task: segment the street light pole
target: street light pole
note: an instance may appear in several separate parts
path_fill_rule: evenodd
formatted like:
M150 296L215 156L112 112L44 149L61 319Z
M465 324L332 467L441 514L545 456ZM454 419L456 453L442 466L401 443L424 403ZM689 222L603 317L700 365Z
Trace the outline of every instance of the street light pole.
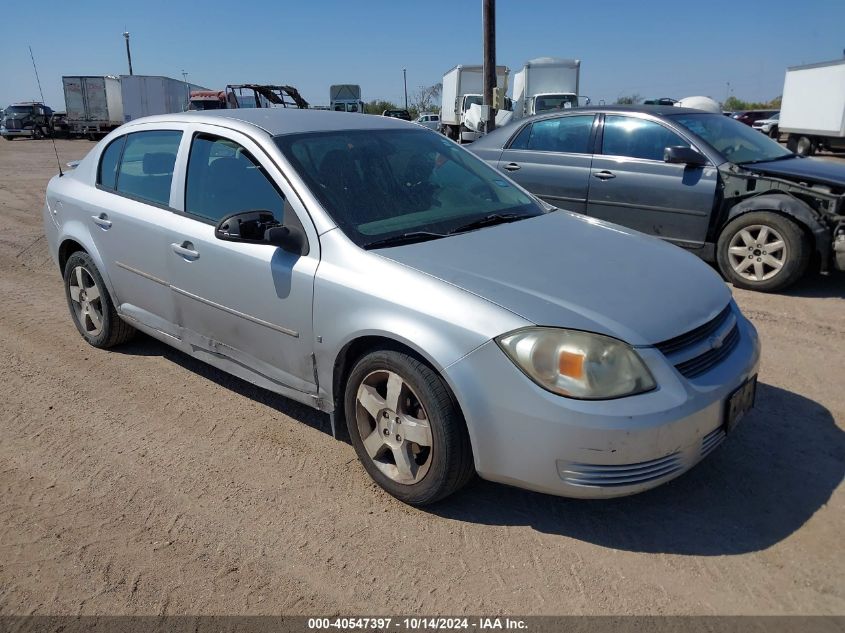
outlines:
M406 68L403 68L403 74L404 94L405 106L405 110L408 110L408 102L407 85Z
M190 88L188 82L188 74L183 68L182 72L183 80L185 84L186 92L186 104L185 109L187 110L190 105Z
M128 31L124 31L123 35L125 39L129 71L129 76L133 75L132 61L131 58L130 45L129 41L130 35Z

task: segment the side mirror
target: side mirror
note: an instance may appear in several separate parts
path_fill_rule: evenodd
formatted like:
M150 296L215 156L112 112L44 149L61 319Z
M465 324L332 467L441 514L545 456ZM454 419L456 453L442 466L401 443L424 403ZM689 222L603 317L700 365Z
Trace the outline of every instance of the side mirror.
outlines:
M215 228L215 238L227 241L260 244L270 244L281 248L286 251L301 255L308 254L307 239L302 229L295 226L286 226L279 223L271 212L264 210L256 210L237 213L223 218Z
M697 151L689 147L681 146L671 146L664 149L664 162L669 163L684 164L689 166L698 167L706 165L707 161L706 157Z
M307 239L305 234L300 228L293 226L280 225L266 229L264 237L265 242L279 247L288 252L299 255L306 255L308 251Z

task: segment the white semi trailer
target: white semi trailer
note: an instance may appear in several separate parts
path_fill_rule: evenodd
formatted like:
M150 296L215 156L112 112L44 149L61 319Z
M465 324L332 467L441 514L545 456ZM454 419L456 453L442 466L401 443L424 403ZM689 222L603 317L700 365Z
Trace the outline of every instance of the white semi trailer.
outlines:
M779 121L780 134L788 134L787 147L801 156L812 155L817 149L836 150L845 150L845 59L792 67L786 70Z
M545 111L577 107L579 103L579 90L580 60L543 57L526 62L524 66L514 77L514 118L528 117Z
M62 76L68 127L71 134L98 138L126 122L146 116L179 112L187 109L191 91L203 88L180 80L159 76L129 75L115 76Z
M483 101L483 65L458 65L444 75L442 85L442 100L440 118L442 132L451 139L462 141L473 141L479 137L480 133L467 126L466 114L473 105L481 105ZM509 74L509 69L505 66L496 66L497 88L501 91L506 91Z
M364 104L361 97L361 85L344 84L330 86L330 109L337 111L364 113Z

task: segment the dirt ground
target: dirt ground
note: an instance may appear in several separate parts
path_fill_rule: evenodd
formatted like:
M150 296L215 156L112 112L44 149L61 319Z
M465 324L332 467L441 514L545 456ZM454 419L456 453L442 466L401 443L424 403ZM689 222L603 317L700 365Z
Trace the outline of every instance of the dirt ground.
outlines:
M330 438L327 417L237 380L146 337L108 353L86 346L68 317L60 276L42 240L41 215L45 185L57 168L49 141L0 141L0 614L680 614L845 614L845 496L841 485L845 471L845 277L808 278L786 294L773 296L735 291L738 302L760 331L764 350L757 406L729 441L692 472L655 491L622 500L588 502L543 496L480 481L434 508L419 510L399 504L369 481L349 445ZM86 141L58 141L62 162L82 157L93 144Z

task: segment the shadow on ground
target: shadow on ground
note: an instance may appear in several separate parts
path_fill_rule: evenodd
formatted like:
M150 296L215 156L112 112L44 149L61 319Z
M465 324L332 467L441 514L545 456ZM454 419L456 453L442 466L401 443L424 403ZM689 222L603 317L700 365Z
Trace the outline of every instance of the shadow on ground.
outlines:
M246 381L231 375L147 336L139 334L137 338L129 343L113 348L111 352L140 356L160 356L188 370L237 394L263 404L280 413L331 436L329 416L312 408L254 385Z
M814 274L807 275L781 293L787 296L815 298L841 298L845 299L845 273L835 271L828 275Z
M697 555L734 555L766 549L791 535L828 501L845 476L845 437L826 408L810 399L770 385L759 384L756 407L719 449L688 473L666 485L640 495L618 499L589 501L554 497L478 480L454 496L421 511L454 520L491 525L526 525L545 533L565 536L620 550ZM143 335L132 343L114 349L125 354L161 356L233 392L256 401L327 434L326 441L332 441L328 416L308 407L245 382Z
M777 387L760 384L756 406L724 444L690 472L664 486L636 496L612 500L585 501L553 497L480 481L430 509L434 514L456 520L491 525L527 525L545 533L561 535L620 550L695 555L734 555L765 549L788 537L825 505L845 475L845 433L838 428L830 412L816 402Z

